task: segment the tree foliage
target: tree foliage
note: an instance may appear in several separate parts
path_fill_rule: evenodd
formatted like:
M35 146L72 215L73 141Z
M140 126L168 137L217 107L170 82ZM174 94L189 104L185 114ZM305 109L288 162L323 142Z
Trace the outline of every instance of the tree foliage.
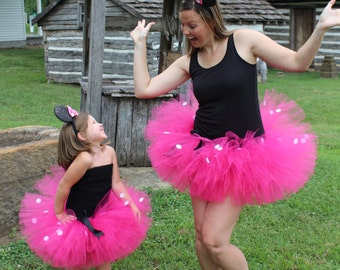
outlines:
M25 12L29 15L33 14L33 13L37 14L37 0L24 0L24 2ZM53 1L51 0L41 0L42 8L43 9L51 2Z

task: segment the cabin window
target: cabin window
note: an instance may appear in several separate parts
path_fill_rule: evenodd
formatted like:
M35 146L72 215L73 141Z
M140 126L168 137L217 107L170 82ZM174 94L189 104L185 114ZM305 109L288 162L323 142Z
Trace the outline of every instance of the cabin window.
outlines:
M85 4L82 2L78 2L78 27L81 28L84 26L85 12Z

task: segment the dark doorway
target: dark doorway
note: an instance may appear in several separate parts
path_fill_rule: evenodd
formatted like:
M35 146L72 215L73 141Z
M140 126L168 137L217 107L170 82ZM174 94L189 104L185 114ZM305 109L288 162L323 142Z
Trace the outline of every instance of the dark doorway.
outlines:
M315 22L315 8L292 8L291 11L291 20L290 47L294 50L298 50L306 41L309 38L313 31Z

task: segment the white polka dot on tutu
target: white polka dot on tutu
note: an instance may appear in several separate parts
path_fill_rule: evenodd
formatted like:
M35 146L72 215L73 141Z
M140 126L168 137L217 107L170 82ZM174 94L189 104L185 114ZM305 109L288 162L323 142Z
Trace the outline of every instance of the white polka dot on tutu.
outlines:
M120 193L119 197L120 195L120 198L124 198L125 197L125 193L121 192L123 193Z
M129 203L129 201L125 201L124 204L126 207Z
M294 144L298 144L299 143L299 139L297 138L296 137L293 141Z
M178 144L176 144L176 148L180 150L181 148L182 150L182 145Z
M41 198L37 198L36 201L37 204L41 203L42 199Z
M142 197L140 197L139 200L140 203L144 201L144 198Z
M300 138L300 143L303 144L304 144L308 141L304 138L302 138L301 140Z
M216 144L218 145L215 145L215 149L219 151L222 151L223 149L223 148L220 144Z
M49 236L44 236L44 238L43 238L45 242L49 240Z
M37 223L37 218L32 218L32 223L35 224Z
M62 236L63 235L63 231L61 229L57 229L56 232L56 233L58 236Z

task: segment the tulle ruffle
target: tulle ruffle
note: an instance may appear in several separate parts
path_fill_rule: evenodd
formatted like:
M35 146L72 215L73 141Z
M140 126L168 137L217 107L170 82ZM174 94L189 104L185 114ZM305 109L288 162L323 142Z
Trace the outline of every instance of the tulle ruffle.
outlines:
M131 187L127 187L129 193L136 204L142 212L142 216L139 222L136 221L129 206L127 205L111 191L106 196L105 201L96 210L94 215L89 219L93 227L98 230L102 231L104 235L98 238L83 224L79 220L65 224L60 223L56 218L54 211L54 199L58 183L65 171L58 166L52 169L53 175L47 175L37 183L35 187L40 193L27 193L22 201L19 216L22 232L30 248L44 261L54 267L76 268L83 267L92 267L100 265L107 262L112 262L127 256L135 250L142 242L145 238L151 223L148 213L151 211L150 202L148 195Z
M283 94L278 94L274 91L266 91L260 109L265 131L265 135L256 138L252 132L248 132L244 138L240 138L231 132L227 132L225 137L211 140L189 133L193 128L193 121L197 107L197 102L189 92L190 100L176 99L163 103L153 110L152 116L146 128L145 134L150 143L148 151L152 165L159 176L180 191L189 191L192 196L196 196L207 201L220 201L230 196L236 204L259 204L270 203L284 198L302 188L313 174L316 160L316 137L308 123L304 123L304 111L293 101L288 100Z

